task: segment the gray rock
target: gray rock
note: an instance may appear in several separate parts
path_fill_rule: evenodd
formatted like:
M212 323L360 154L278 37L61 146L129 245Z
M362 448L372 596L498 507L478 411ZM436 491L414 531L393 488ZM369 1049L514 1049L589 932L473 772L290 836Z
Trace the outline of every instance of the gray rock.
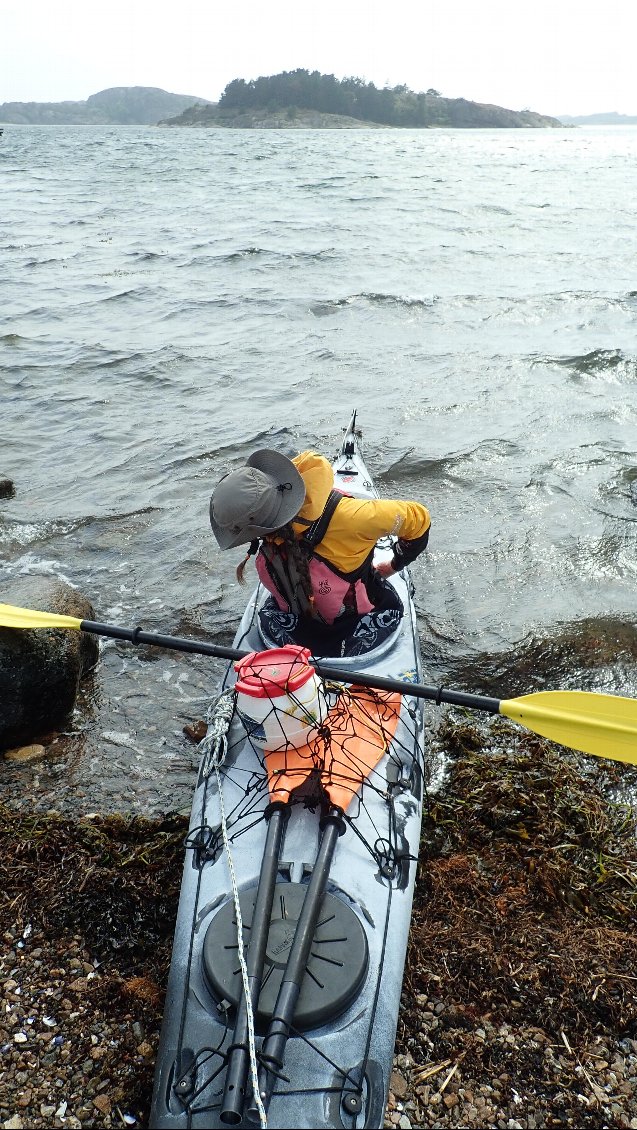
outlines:
M0 749L23 745L64 725L74 706L80 680L96 664L99 652L97 638L84 633L63 629L47 629L19 630L0 627ZM56 579L35 576L14 579L2 589L1 602L25 608L94 620L95 614L88 600L71 587Z

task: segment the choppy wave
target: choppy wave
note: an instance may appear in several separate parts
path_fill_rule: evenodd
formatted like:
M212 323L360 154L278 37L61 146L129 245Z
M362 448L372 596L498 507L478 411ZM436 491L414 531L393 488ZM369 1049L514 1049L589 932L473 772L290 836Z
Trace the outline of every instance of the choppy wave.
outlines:
M618 378L634 379L637 374L637 357L627 357L620 349L596 349L581 355L563 357L545 358L545 363L556 365L568 369L575 375L598 375L608 374Z
M312 304L310 308L312 313L317 317L326 316L336 313L343 308L356 306L387 307L401 307L407 309L421 308L426 309L432 307L436 301L435 297L414 297L388 293L364 292Z
M330 247L314 251L305 250L285 251L255 246L251 246L218 255L209 254L195 257L181 266L189 266L207 261L218 265L235 263L258 257L262 257L272 263L279 261L285 265L291 262L308 263L318 262L337 256L336 248Z
M66 522L49 522L7 521L0 518L0 544L6 552L14 551L25 546L34 546L39 543L43 543L53 538L64 536L76 528L80 523Z
M147 506L128 513L117 513L98 515L88 515L73 519L30 521L8 519L0 515L0 545L7 554L28 547L32 549L50 542L58 542L77 532L90 528L94 531L116 526L118 539L122 540L136 528L145 522L146 517L160 512L159 507Z
M406 452L379 472L377 478L379 482L387 481L398 482L402 479L413 481L421 481L425 487L432 481L445 479L460 484L463 480L459 472L471 469L476 463L482 466L513 456L519 452L519 446L511 441L500 439L487 439L473 448L451 453L441 458L433 459L419 457L413 450Z

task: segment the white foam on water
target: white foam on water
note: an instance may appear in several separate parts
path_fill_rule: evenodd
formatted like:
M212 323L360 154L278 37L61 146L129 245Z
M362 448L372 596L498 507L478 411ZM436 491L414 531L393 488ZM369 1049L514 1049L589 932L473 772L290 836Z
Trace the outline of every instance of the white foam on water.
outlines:
M45 523L8 523L0 528L0 544L13 545L28 545L35 541L37 541L47 534L48 528Z
M56 577L75 589L80 588L64 571L59 561L52 559L43 559L32 553L27 553L12 562L6 563L4 569L9 576L52 576Z

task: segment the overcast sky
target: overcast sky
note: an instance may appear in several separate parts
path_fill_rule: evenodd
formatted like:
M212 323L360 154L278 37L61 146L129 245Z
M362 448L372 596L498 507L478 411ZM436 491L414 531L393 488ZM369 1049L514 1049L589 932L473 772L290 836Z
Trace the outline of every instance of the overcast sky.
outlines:
M303 0L191 0L155 0L0 0L0 102L82 100L106 87L143 85L216 100L229 80L239 77L247 79L302 67L342 77L354 75L381 86L403 83L417 91L435 88L445 95L556 115L610 111L637 115L637 0L475 0L321 0L310 4Z

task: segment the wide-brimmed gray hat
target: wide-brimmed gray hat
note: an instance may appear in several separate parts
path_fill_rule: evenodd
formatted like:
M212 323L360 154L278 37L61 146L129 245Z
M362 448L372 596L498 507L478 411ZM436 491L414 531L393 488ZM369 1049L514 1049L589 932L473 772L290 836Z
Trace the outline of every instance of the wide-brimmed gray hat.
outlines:
M222 550L232 548L273 532L285 525L297 515L305 499L305 485L299 472L291 460L278 452L268 449L261 449L251 454L245 467L224 476L215 488L210 501L210 520L213 532Z

